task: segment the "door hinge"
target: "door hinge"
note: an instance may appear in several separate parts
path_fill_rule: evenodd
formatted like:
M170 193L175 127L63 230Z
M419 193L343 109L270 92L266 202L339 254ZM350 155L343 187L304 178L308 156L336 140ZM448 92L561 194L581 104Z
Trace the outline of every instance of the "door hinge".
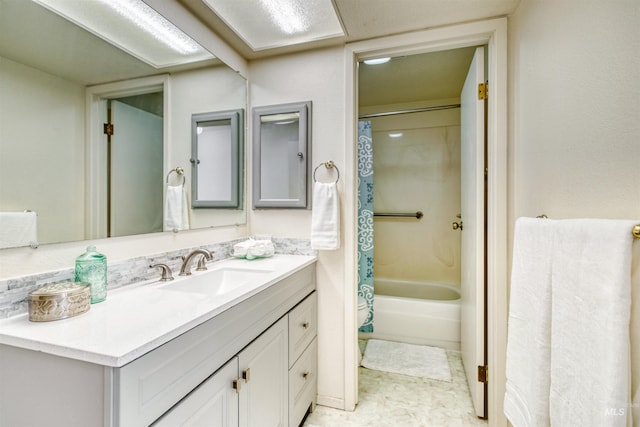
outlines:
M111 123L105 123L103 128L104 130L104 134L111 136L114 134L114 125Z
M484 365L479 365L478 368L478 382L480 382L484 383L488 382L488 366Z
M480 83L478 86L478 100L484 100L488 99L488 83Z

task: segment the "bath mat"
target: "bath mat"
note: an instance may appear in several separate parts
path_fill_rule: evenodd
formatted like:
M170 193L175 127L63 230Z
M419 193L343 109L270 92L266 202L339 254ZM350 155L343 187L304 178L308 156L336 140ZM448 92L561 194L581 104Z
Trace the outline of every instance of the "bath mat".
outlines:
M418 377L438 380L448 382L452 380L446 353L444 349L435 347L369 339L367 344L361 365L369 369L401 374Z

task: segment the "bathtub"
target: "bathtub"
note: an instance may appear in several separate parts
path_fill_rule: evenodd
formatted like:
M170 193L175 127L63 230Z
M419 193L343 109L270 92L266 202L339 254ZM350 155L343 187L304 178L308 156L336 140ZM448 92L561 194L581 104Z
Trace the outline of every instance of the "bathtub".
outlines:
M450 285L434 283L405 281L390 279L376 278L374 284L374 333L360 333L359 337L365 339L372 338L416 344L423 344L455 350L460 350L460 294L458 289Z

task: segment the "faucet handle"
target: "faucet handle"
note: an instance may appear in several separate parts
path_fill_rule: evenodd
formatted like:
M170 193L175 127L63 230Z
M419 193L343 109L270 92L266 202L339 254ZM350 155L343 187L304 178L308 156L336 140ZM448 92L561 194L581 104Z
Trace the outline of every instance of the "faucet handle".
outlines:
M163 264L159 263L160 264L155 264L148 266L151 268L155 268L157 267L161 269L162 274L160 280L161 281L169 281L174 280L171 269L170 268L167 264Z
M206 271L207 269L206 265L207 259L207 257L203 255L199 258L198 263L196 269L198 271Z

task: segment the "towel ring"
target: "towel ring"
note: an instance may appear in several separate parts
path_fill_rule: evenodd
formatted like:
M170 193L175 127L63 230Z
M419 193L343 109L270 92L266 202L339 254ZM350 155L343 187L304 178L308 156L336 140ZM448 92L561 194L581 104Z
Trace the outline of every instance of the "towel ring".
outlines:
M313 172L313 176L314 182L318 182L316 178L316 173L319 168L324 165L326 169L335 169L337 174L337 179L336 177L335 183L339 182L340 174L338 167L337 167L332 160L329 160L316 166L316 167Z
M175 173L183 178L182 186L184 186L186 182L186 178L184 174L184 169L181 167L177 167L175 168L170 170L166 178L166 183L170 182L169 181L170 175L173 173Z

